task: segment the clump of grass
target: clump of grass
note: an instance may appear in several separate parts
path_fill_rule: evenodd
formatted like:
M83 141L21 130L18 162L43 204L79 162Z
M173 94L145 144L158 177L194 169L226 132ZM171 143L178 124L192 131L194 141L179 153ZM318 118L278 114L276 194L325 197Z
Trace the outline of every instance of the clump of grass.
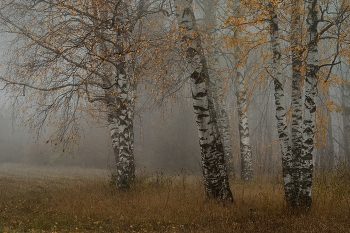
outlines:
M231 181L231 186L235 199L235 203L222 205L214 201L205 200L203 183L200 178L192 176L168 176L161 173L138 177L129 191L117 192L114 186L110 186L107 178L84 178L72 179L56 177L50 178L7 177L3 175L0 178L0 232L22 232L26 231L41 232L279 232L348 232L350 225L350 182L346 179L348 173L316 174L313 194L314 200L310 213L295 215L285 207L283 186L281 178L260 178L248 183L237 180Z

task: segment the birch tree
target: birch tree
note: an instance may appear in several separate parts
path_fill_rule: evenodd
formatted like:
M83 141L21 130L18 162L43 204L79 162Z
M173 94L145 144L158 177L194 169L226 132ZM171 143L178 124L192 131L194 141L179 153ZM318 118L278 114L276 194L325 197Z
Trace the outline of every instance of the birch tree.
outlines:
M276 113L277 126L282 155L282 167L284 183L285 193L287 203L291 203L293 189L292 176L291 171L293 168L291 151L290 138L286 118L283 75L282 73L281 58L282 54L281 53L279 33L279 20L276 11L278 8L278 3L270 2L268 4L271 44L273 55L271 74L274 83L274 87L275 93L274 92Z
M246 181L250 180L253 176L253 170L252 155L250 137L249 133L248 112L248 108L246 92L246 88L245 77L243 69L242 70L241 56L243 56L238 44L236 44L233 49L234 51L235 75L236 91L238 111L239 127L240 145L241 167L241 178ZM236 19L241 17L240 1L234 1L234 7L233 18ZM240 35L240 31L238 27L234 28L234 40L239 40Z
M291 14L290 36L290 40L292 55L292 100L291 104L292 114L292 156L292 169L290 170L291 176L291 182L289 182L293 184L292 198L290 199L290 203L286 203L291 206L299 206L297 199L300 191L299 182L298 184L302 151L302 65L303 67L302 61L303 57L302 56L303 52L302 37L301 7L302 3L300 0L293 0L292 3L291 10L294 14Z
M0 79L5 83L7 92L11 93L14 109L22 112L28 125L39 132L47 125L54 125L58 129L56 133L49 141L56 144L77 141L80 132L79 119L90 118L95 124L108 124L112 141L117 167L117 178L116 185L118 189L127 189L134 177L135 171L133 152L133 109L135 98L133 92L135 88L136 75L133 68L135 61L145 51L138 48L146 45L150 38L143 38L135 34L135 27L144 15L151 15L162 11L157 5L154 9L152 4L145 5L145 1L81 1L77 2L53 0L46 1L2 1L1 19L3 32L13 35L12 46L10 50L12 56L7 64L7 73Z
M310 209L312 200L311 197L312 182L313 162L314 138L316 103L315 99L317 84L317 72L319 68L318 60L318 31L317 27L318 23L318 18L316 9L317 5L317 0L310 0L305 2L308 12L306 21L307 23L307 49L306 64L305 87L305 99L304 103L305 107L303 123L303 149L300 164L300 191L298 205L305 206Z
M339 84L339 78L332 69L340 63L340 57L345 56L347 60L350 56L341 44L348 40L348 36L342 33L348 32L348 26L346 29L341 26L347 21L349 5L346 1L334 2L300 1L295 0L288 2L281 2L265 1L259 2L245 1L240 4L239 12L244 12L243 16L233 19L230 15L224 25L229 25L234 30L238 24L249 37L243 36L244 39L233 36L227 36L229 44L238 45L245 52L237 57L244 61L252 50L257 50L260 62L255 68L257 73L263 68L272 77L274 83L277 126L282 154L282 164L286 199L288 207L307 209L311 206L312 173L313 169L312 160L315 146L315 124L316 120L315 113L316 109L315 98L317 88L329 80ZM269 28L270 47L272 52L267 55L265 50L257 45L252 37L255 37L264 43L264 34ZM291 103L284 107L284 95L287 91L283 85L285 80L288 85L291 80ZM291 135L288 130L287 109L290 109L291 117ZM317 51L318 42L324 40L322 52ZM244 48L249 42L252 46ZM263 78L256 81L260 83ZM291 79L287 79L290 74Z
M126 62L125 55L119 56L119 58L115 58L115 51L119 54L123 54L127 47L130 47L129 35L132 31L133 25L122 23L122 29L116 31L110 30L96 26L97 30L96 37L99 38L96 54L100 54L106 60L111 60L105 66L107 76L104 84L109 87L105 91L108 120L116 164L116 183L117 189L129 188L130 181L134 179L135 173L135 168L133 152L133 125L132 112L134 111L132 102L133 94L130 74L127 74L126 67ZM99 4L93 3L95 16L99 23L113 19L113 14L118 12L109 12L108 8L114 9L112 4L101 2ZM120 21L128 18L123 13L120 14L121 18ZM114 41L113 45L110 41ZM131 29L131 32L127 31Z
M219 30L217 15L218 7L218 0L211 1L197 1L203 10L204 14L204 33L206 33L209 38L207 49L207 56L209 61L208 63L210 67L209 72L211 82L209 86L212 96L217 117L218 128L221 136L224 149L225 158L228 171L230 173L234 176L235 171L233 161L233 152L232 137L230 131L230 126L228 116L226 110L224 98L223 82L223 78L222 76L223 72L220 64L220 36L218 32Z
M192 97L193 99L193 105L199 136L199 142L201 150L202 162L202 168L205 187L205 191L207 198L213 198L222 201L233 201L233 197L229 186L224 154L223 147L217 127L216 114L214 110L213 101L211 97L208 93L209 89L208 85L210 80L207 61L204 55L200 37L196 28L196 21L192 6L193 0L175 0L176 14L178 24L186 52L186 56L191 67L194 67L190 72Z

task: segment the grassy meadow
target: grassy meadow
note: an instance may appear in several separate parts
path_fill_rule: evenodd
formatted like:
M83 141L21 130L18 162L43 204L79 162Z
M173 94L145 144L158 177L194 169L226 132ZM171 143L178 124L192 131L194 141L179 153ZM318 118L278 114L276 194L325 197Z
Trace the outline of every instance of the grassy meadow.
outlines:
M260 177L251 182L245 183L237 179L231 181L231 187L236 203L223 205L212 201L205 201L201 177L186 174L167 176L162 174L140 175L131 190L124 192L117 192L109 182L108 172L95 170L81 170L80 174L76 169L53 172L33 168L30 172L25 169L5 169L5 166L0 166L0 232L350 232L350 172L344 171L339 171L332 173L316 173L313 192L313 207L309 213L293 213L285 207L283 192L282 181L280 177Z

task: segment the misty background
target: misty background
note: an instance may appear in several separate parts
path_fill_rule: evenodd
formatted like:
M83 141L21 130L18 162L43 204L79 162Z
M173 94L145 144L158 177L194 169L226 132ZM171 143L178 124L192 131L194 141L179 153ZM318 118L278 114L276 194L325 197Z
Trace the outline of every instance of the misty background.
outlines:
M135 159L137 171L176 173L185 171L191 174L199 174L201 170L201 162L197 130L189 90L185 83L185 87L179 90L180 94L174 103L165 103L160 106L149 106L146 102L148 90L144 91L137 100L137 108L134 125L135 141ZM39 137L21 124L13 121L14 114L6 104L6 94L1 94L2 109L0 113L0 141L2 149L0 153L0 163L15 163L45 166L74 166L90 168L113 169L115 164L108 127L81 122L83 129L81 136L77 144L72 144L65 150L59 145L55 145L48 141L55 128L46 128ZM261 85L249 85L248 112L254 170L255 174L276 174L281 172L281 156L277 133L272 80L267 76ZM321 158L329 159L327 166L333 167L345 160L346 155L345 148L347 144L343 136L349 128L344 120L349 112L328 108L320 91L318 95L318 105L328 113L327 138L319 138L319 144L316 149L315 163L322 164ZM227 83L224 96L231 129L234 155L233 153L236 174L239 174L240 161L239 152L236 88L232 80ZM345 107L344 97L347 93L341 84L335 84L329 87L327 97L337 106ZM13 39L10 35L2 34L0 38L0 64L6 60L8 43ZM246 70L246 74L250 83L256 83L257 74L249 70L249 64L255 64L259 54L250 58ZM345 65L335 68L334 72L346 79L349 67ZM287 103L291 102L288 90L286 94ZM290 85L291 80L287 78L286 86ZM198 13L199 22L202 14Z
M145 99L141 97L137 102L138 109L134 123L135 143L135 159L137 173L149 173L160 172L172 174L185 173L199 175L201 171L201 159L197 132L191 100L188 95L188 91L183 91L183 94L172 103L167 103L161 106L147 106ZM39 137L28 128L15 121L11 117L14 113L7 109L4 102L0 118L0 141L2 149L0 153L0 163L15 163L33 165L55 167L70 166L88 168L108 169L112 171L115 167L115 163L108 128L100 125L81 123L83 130L77 144L71 143L64 151L61 145L55 145L48 141L55 129L47 127ZM250 98L248 113L251 128L250 132L252 139L252 147L254 171L257 174L279 174L281 169L281 158L276 125L272 84L267 82L267 88L256 89ZM321 157L334 159L332 166L339 164L344 158L342 127L342 112L334 111L329 113L329 129L332 133L328 133L324 145L319 145L316 149L315 163L320 164ZM234 150L233 154L236 174L240 172L239 141L236 99L232 89L225 96L227 103ZM332 87L330 95L335 102L340 100L339 87ZM319 102L321 106L326 104Z
M153 109L145 110L140 117L136 118L134 129L135 137L135 159L138 172L159 172L176 173L185 172L197 174L200 172L200 154L197 131L191 105L188 101L185 100L168 108ZM77 144L70 144L67 149L63 150L61 145L53 145L48 139L53 132L54 128L48 128L39 137L28 129L20 124L13 121L11 115L8 111L0 115L0 142L2 146L0 153L0 163L18 163L31 165L48 166L76 166L89 168L112 169L115 165L110 138L109 131L106 127L93 124L89 125L82 123L83 127L82 134Z

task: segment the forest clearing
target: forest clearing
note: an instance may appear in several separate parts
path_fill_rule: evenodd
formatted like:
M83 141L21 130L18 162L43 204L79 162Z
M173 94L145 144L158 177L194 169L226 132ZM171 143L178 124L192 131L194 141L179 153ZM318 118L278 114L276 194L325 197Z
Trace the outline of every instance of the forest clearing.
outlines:
M263 1L235 0L0 0L0 232L312 232L350 232L350 0L330 1L309 0Z
M150 175L140 174L131 189L115 193L115 188L109 184L105 173L94 171L81 169L69 178L66 170L61 171L61 176L56 172L46 170L34 173L28 169L18 169L19 173L15 176L10 173L1 172L0 179L0 232L7 232L348 232L350 228L350 173L339 170L331 174L327 173L316 173L313 192L314 199L312 209L307 213L301 213L293 214L287 210L284 200L282 177L260 177L248 182L235 179L230 183L236 203L219 204L214 201L206 199L203 191L201 177L185 174L169 176L159 173Z

